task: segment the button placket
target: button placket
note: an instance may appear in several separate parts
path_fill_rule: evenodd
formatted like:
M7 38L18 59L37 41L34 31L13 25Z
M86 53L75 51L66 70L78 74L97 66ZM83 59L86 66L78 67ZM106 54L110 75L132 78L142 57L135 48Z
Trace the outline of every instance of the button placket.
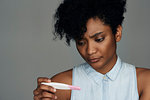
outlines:
M109 100L108 97L108 87L109 89L108 84L109 86L108 82L108 78L109 77L105 76L103 78L103 100Z

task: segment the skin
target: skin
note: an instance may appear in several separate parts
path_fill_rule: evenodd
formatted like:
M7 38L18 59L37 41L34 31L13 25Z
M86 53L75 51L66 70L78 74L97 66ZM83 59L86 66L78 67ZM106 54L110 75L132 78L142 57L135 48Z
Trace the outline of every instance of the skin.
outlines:
M100 19L96 18L95 19L91 18L92 19L89 19L86 26L87 28L87 30L81 40L76 40L76 46L78 51L85 61L88 63L98 72L105 74L111 70L115 64L117 59L116 48L116 43L120 41L121 39L122 31L122 27L119 25L117 29L117 31L115 35L113 35L110 26L104 24ZM71 98L71 91L69 90L57 90L57 91L53 88L49 86L43 85L41 85L41 82L51 82L51 81L64 83L72 85L72 69L64 72L62 72L60 73L51 78L51 80L47 78L38 78L38 85L36 89L34 91L34 100L55 100L53 99L62 100L70 100ZM150 75L150 71L149 69L141 68L136 68L137 75L137 79L138 91L140 98L140 100L150 100Z

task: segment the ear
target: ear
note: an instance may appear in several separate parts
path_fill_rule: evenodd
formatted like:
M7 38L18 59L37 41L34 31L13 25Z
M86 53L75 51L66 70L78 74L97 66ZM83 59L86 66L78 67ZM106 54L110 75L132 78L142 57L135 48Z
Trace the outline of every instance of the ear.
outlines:
M120 25L118 25L117 30L115 36L116 43L117 41L118 43L121 39L122 35L122 26Z

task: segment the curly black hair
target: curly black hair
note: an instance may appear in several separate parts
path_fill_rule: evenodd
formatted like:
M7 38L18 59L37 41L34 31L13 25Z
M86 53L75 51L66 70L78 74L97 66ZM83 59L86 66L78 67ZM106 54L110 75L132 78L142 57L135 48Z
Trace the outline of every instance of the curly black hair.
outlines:
M55 30L54 35L57 39L58 36L61 40L64 36L66 39L66 41L69 46L70 44L70 40L77 40L82 38L87 29L86 28L86 24L88 20L88 19L97 17L98 18L102 21L104 22L104 24L108 25L111 27L113 34L115 34L117 29L118 25L122 25L122 24L124 17L123 15L126 10L126 0L64 0L59 6L56 11L54 18L55 18L55 26L54 24Z

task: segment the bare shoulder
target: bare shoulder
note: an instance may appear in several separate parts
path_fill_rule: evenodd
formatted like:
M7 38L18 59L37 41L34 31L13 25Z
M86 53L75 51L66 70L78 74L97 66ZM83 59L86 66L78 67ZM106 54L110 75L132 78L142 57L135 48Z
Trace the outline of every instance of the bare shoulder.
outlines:
M51 78L52 82L58 82L68 84L70 84L71 86L72 82L72 69L65 71L57 74ZM71 96L71 90L56 90L56 92L57 100L70 100Z
M136 68L137 75L138 89L140 97L140 100L150 100L150 94L149 96L150 92L150 69L144 68Z
M72 84L72 69L65 71L57 74L50 79L55 82L59 82L68 84Z
M136 68L137 76L138 80L139 79L141 80L139 81L146 82L145 84L148 84L146 83L150 81L150 69L144 68ZM143 82L143 84L144 84L144 83Z

